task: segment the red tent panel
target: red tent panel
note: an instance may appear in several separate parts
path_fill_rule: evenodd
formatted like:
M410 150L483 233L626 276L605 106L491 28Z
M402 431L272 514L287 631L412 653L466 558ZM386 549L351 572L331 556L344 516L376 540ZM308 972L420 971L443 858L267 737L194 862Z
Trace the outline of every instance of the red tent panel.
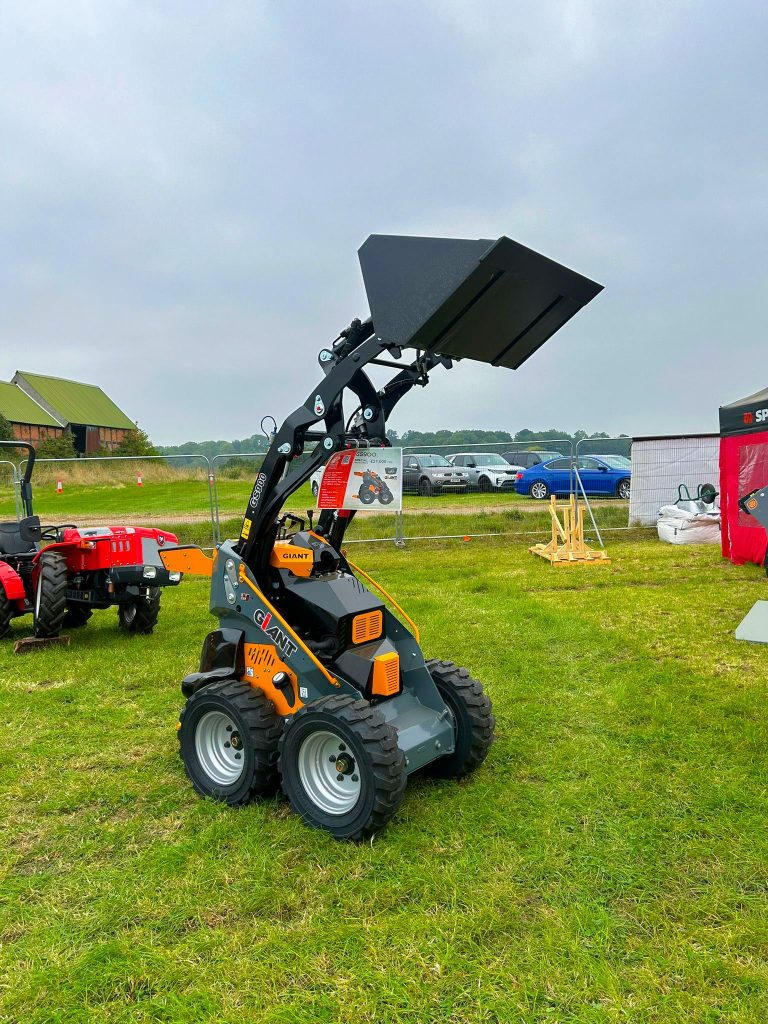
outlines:
M745 513L738 507L738 500L756 488L768 485L768 430L755 433L739 434L722 438L720 448L720 498L722 514L722 554L736 564L751 562L760 565L764 563L768 546L768 537L765 530L756 520Z

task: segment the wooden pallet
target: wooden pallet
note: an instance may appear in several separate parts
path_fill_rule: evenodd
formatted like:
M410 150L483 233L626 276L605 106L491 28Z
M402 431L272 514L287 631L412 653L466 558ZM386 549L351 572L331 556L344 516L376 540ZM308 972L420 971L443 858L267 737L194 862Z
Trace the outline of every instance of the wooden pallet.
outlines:
M574 565L610 565L611 560L605 551L591 548L586 544L584 537L584 506L576 508L575 497L571 495L568 504L558 507L554 495L551 499L550 508L552 533L550 542L536 544L529 548L530 552L545 559L555 566ZM562 511L562 523L558 515L558 511Z
M49 638L41 638L30 636L17 641L14 645L14 653L19 654L26 653L52 646L61 646L68 647L70 644L70 636L66 635Z

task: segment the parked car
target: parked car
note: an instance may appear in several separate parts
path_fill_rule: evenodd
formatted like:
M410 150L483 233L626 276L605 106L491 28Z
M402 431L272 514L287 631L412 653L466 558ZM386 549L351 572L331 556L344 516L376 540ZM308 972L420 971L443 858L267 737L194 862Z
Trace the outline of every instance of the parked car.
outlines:
M444 456L435 454L416 454L414 455L405 455L403 459L403 486L408 492L428 496L445 490L466 491L468 483L468 471L456 469Z
M510 465L524 469L536 465L547 462L560 457L563 453L554 451L511 451L503 453L503 457Z
M508 461L496 452L472 453L458 453L448 457L448 461L456 468L466 470L468 486L472 489L487 492L495 490L513 490L516 473L524 468L519 465L510 465Z
M579 476L585 491L588 495L605 496L615 496L625 499L630 497L631 475L631 461L624 456L616 455L582 455L577 460ZM557 496L570 494L571 485L571 457L559 457L546 463L536 465L517 473L514 486L517 493L542 500L553 494Z

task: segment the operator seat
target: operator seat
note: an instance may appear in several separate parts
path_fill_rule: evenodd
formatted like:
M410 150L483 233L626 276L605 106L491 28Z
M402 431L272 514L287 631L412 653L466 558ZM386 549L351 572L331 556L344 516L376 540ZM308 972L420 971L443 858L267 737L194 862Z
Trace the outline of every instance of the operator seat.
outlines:
M15 556L36 553L36 542L32 538L40 535L40 522L38 516L31 516L16 522L0 523L0 555Z

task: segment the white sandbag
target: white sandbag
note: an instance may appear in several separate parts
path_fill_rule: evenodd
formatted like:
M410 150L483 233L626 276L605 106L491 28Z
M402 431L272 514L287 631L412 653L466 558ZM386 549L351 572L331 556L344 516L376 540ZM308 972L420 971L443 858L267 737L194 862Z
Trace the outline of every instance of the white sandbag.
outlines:
M675 544L721 544L720 517L718 513L693 513L674 505L662 507L658 513L657 528L659 539L665 542Z

